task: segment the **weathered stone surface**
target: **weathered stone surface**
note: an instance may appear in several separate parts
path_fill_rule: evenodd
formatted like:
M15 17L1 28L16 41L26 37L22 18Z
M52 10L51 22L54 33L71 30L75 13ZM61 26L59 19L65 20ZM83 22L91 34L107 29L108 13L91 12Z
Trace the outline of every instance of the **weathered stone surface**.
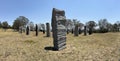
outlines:
M84 34L86 37L87 33L87 28L88 27L84 26Z
M78 31L78 25L75 25L75 29L74 36L78 36L79 32Z
M65 13L63 10L60 10L53 8L52 17L52 30L53 34L52 32L53 36L53 39L54 49L59 50L66 48L66 31L65 24L66 20Z
M30 31L29 25L28 27L27 25L26 31L26 35L29 35Z
M38 26L37 23L35 28L36 36L38 36L39 28L38 30Z
M48 23L46 23L46 36L49 37L50 37L50 24Z

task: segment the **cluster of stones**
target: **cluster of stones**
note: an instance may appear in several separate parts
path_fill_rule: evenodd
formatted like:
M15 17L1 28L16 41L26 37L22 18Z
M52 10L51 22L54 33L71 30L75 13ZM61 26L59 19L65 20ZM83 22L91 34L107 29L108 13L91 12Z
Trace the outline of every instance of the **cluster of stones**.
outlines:
M52 15L52 25L53 39L54 49L57 50L61 50L65 48L66 48L66 30L65 25L66 19L64 10L59 10L55 8L53 8Z
M46 23L46 37L50 37L50 24L48 23ZM36 23L35 30L35 35L38 36L39 30L39 28L37 24ZM30 33L30 27L28 25L26 28L26 35L29 35ZM19 33L22 33L23 32L23 28L21 27L19 27ZM45 33L45 25L42 32L43 32L44 35Z
M75 37L76 36L77 36L82 33L81 27L80 29L78 25L75 25L75 28L73 28L70 30L66 29L65 25L66 21L65 12L64 10L59 10L55 8L53 8L52 15L52 20L51 25L52 23L52 31L53 39L54 49L57 50L61 50L65 48L66 48L66 31L68 35L71 30L72 35L73 33ZM46 37L50 37L50 32L51 32L50 28L50 24L48 23L46 23ZM39 28L37 24L36 23L35 29L35 33L36 31L35 35L38 36L39 30ZM26 35L29 35L30 33L30 28L28 25L26 28ZM84 26L84 34L86 37L87 33L87 26ZM92 33L92 28L88 28L89 31L88 32L90 36ZM44 30L42 31L44 35L45 33L45 26L44 23L42 29ZM19 29L20 34L21 33L22 33L23 30L21 26Z

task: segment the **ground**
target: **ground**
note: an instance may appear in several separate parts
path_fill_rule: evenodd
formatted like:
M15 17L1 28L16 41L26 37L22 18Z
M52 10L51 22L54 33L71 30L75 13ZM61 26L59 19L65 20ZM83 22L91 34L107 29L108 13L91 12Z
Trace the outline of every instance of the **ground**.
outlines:
M35 34L35 32L31 32L29 36L25 35L25 33L21 34L17 32L13 32L12 30L7 30L5 33L4 30L0 30L0 61L120 61L120 32L112 33L114 32L104 33L95 33L91 35L85 36L82 34L75 38L73 34L68 34L67 37L67 42L66 49L59 51L54 51L49 48L50 49L46 49L46 48L51 47L53 47L53 38L51 37L44 37L47 35L40 32L39 31L39 36L36 37Z

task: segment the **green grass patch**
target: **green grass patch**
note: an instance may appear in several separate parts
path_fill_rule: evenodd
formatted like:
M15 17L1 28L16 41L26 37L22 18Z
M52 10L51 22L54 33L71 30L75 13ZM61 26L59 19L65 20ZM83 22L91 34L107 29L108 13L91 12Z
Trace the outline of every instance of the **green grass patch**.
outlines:
M26 40L23 42L28 43L37 43L35 41L31 40Z

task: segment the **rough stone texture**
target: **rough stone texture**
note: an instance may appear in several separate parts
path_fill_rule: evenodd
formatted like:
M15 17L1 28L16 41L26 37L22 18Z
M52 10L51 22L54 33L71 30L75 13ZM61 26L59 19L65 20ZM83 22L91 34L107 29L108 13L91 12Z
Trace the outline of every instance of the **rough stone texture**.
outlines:
M56 50L60 50L66 48L66 31L65 24L66 20L65 13L63 10L60 10L53 8L52 15L52 27L53 35L53 39L54 49Z
M86 37L87 33L87 28L88 27L84 26L84 34Z
M26 31L26 35L29 35L30 31L29 25L28 27L27 25Z
M49 37L50 37L50 24L48 23L46 23L46 36Z
M75 29L74 36L78 36L79 32L78 31L78 25L75 25Z
M38 27L37 23L35 28L36 34L37 37L38 35Z

